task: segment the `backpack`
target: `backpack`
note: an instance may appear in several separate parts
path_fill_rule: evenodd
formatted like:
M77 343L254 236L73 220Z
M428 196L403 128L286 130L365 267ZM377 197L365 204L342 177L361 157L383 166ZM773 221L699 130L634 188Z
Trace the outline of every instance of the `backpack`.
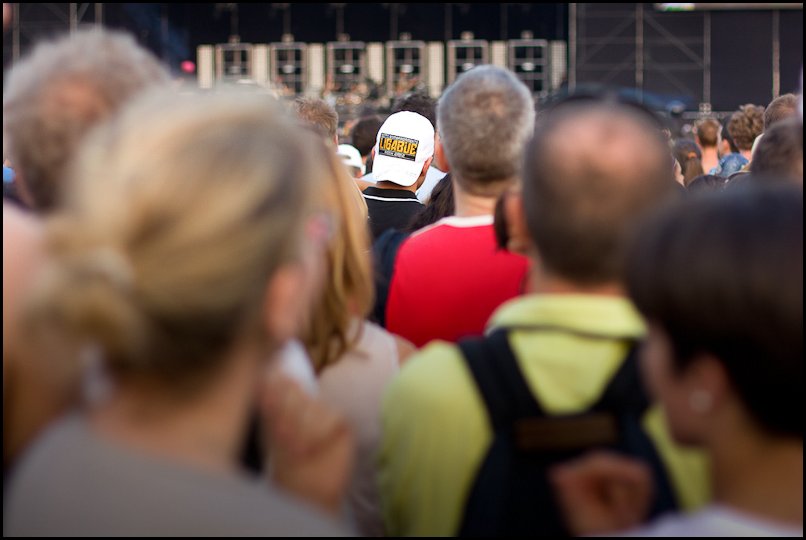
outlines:
M650 405L638 372L636 343L632 342L627 356L597 402L579 414L556 416L546 414L526 383L508 341L508 329L500 329L486 338L474 338L461 341L459 345L485 404L493 432L493 440L478 472L468 498L459 532L460 536L486 537L508 535L570 536L547 476L551 466L576 457L594 448L605 448L642 459L652 470L655 491L651 517L677 509L677 503L666 471L653 443L641 426L641 418Z

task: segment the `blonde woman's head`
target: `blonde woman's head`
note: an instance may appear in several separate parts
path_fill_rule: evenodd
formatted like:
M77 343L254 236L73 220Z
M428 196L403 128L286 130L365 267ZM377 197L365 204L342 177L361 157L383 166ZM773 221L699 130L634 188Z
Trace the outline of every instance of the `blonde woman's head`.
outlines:
M301 262L306 259L305 223L312 217L311 189L320 173L307 135L296 128L279 106L262 97L243 95L225 95L184 98L162 94L148 96L92 136L75 169L76 188L68 199L65 214L51 221L49 239L55 262L38 296L39 318L76 336L99 343L114 374L176 385L208 380L228 351L245 340L276 345L297 332L301 291L310 288Z

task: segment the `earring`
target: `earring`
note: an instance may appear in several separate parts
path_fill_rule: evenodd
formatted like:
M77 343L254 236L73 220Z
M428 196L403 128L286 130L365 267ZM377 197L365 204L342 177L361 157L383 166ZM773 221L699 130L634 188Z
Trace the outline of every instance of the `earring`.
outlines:
M708 412L711 408L713 400L711 394L703 390L697 390L692 393L689 398L689 407L695 412L701 414Z

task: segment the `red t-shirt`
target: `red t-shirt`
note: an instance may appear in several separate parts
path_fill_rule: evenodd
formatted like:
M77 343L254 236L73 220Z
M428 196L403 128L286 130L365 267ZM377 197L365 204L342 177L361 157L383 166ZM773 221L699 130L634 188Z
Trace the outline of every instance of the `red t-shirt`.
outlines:
M404 242L397 256L389 294L386 315L387 330L412 341L418 348L435 339L455 342L466 336L482 335L489 317L504 302L522 293L528 268L527 258L501 250L497 247L492 224L492 215L468 218L449 217L417 233Z

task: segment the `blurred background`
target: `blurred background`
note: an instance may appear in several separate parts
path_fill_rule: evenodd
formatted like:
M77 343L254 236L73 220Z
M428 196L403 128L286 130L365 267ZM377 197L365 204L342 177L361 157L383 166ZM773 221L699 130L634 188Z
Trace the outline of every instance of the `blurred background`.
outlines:
M185 3L181 4L131 3L13 3L12 21L4 37L4 71L40 39L94 23L129 31L167 63L181 84L206 89L228 84L251 85L282 96L320 95L336 106L343 122L372 110L384 110L394 98L414 89L436 96L461 73L480 63L489 63L510 67L532 90L538 102L574 89L609 86L629 93L652 108L683 118L709 113L728 114L744 103L766 103L781 94L798 91L803 49L803 4L677 4L379 3Z

